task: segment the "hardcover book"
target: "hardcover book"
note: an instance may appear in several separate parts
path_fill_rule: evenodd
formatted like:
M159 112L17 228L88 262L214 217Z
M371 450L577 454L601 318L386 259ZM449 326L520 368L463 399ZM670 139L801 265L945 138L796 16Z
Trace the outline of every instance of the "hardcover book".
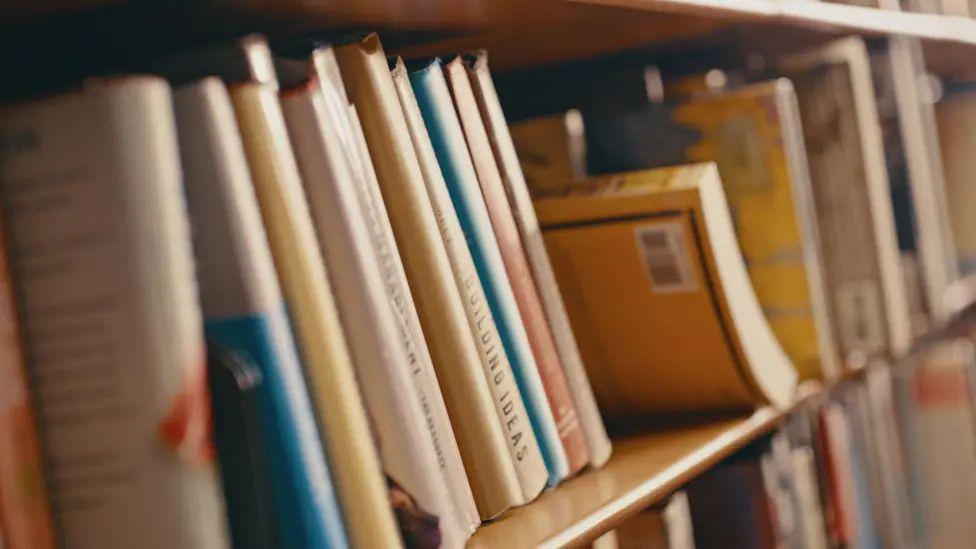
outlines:
M551 265L526 182L522 173L511 136L488 67L486 54L480 51L469 61L468 72L508 198L545 312L557 346L575 407L585 435L591 464L595 466L603 465L611 455L612 447L594 397Z
M430 198L471 327L482 361L482 366L491 391L491 396L522 491L521 503L533 499L545 486L548 472L521 393L499 333L487 298L441 170L411 84L406 67L399 58L391 73L418 158Z
M551 191L550 185L562 185L586 178L586 142L583 117L579 110L573 109L565 112L535 117L513 123L510 127L511 136L524 177L531 189L538 189L542 191Z
M0 194L6 215L11 262L18 293L25 349L41 422L41 440L50 479L49 492L56 512L61 543L68 547L131 548L207 548L227 546L226 523L216 471L211 460L203 331L196 295L189 228L181 187L180 163L170 87L155 76L93 80L79 91L4 108L0 113L0 141L4 144L0 175Z
M974 170L972 151L976 149L976 94L972 91L961 91L948 96L936 105L936 111L946 184L946 199L952 230L952 235L960 271L964 276L976 272L976 216L972 215L971 205L976 201L976 185L973 178Z
M828 299L827 306L840 352L848 363L856 363L874 355L888 353L897 357L907 352L911 339L907 300L899 262L899 254L877 107L866 48L862 39L851 36L818 49L784 58L780 64L792 78L797 91L819 229Z
M836 376L840 369L827 309L817 224L794 91L788 79L778 79L719 94L698 96L676 105L652 105L620 115L594 117L586 121L591 170L599 173L669 165L685 162L715 161L722 177L739 244L748 266L750 278L772 329L803 378Z
M459 388L473 386L482 392L487 383L482 372L469 366L480 364L480 359L433 211L420 167L378 37L374 33L362 41L337 48L336 54L346 91L360 118L369 155L373 161L380 190L385 203L425 334L437 334L427 340L438 377L441 381L449 413L455 422L467 417L484 421L484 408L472 408L471 393L462 392ZM493 439L482 437L483 429L456 429L455 432L480 514L484 518L493 517L511 505L511 500L494 487L518 485L513 471L499 466L496 453L490 460L483 459L485 442Z
M595 178L563 196L538 199L535 204L554 268L593 388L605 415L619 419L666 411L744 408L763 403L785 406L793 397L798 375L761 312L736 241L718 172L712 163L673 168L639 171Z
M232 85L230 92L263 222L267 231L272 255L310 387L330 468L334 473L343 515L352 544L358 547L399 546L400 539L390 506L390 498L336 307L332 292L275 87L256 82Z
M261 456L271 485L274 520L279 542L288 547L340 547L345 544L344 530L321 441L274 265L229 95L222 81L212 77L178 87L174 98L186 195L193 234L200 297L208 340L230 353L240 354L257 368L263 381L257 387L261 418L259 425L267 454Z

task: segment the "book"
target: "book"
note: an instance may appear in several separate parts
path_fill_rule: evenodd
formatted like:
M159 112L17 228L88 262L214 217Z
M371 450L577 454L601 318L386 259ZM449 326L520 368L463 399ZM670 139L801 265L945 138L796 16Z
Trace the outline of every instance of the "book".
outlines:
M356 107L380 188L425 334L437 334L427 340L452 422L469 417L471 429L454 428L481 518L494 517L511 505L510 494L497 488L518 485L511 469L502 466L507 455L504 444L489 425L497 425L495 417L483 401L474 401L474 394L484 394L486 381L480 367L480 357L473 338L425 186L423 177L392 81L384 52L377 36L373 33L361 41L336 48L336 55L346 91L352 105ZM485 452L485 443L491 443L496 452ZM475 393L466 389L476 387Z
M364 140L358 118L348 103L334 51L331 47L315 47L310 56L312 66L328 108L332 114L340 144L346 153L353 176L352 187L382 274L386 294L397 320L401 342L410 360L413 381L423 402L429 428L441 450L438 463L446 481L455 509L469 534L476 528L480 520L442 393L428 348L389 220L369 157L364 146Z
M833 541L847 546L858 542L858 528L861 521L856 501L855 484L850 445L850 426L840 404L830 401L825 401L819 410L820 434L826 465L826 479L829 485L830 504L828 509Z
M68 547L220 547L226 545L225 517L207 435L208 407L201 314L197 305L189 229L181 189L180 165L170 87L155 76L92 80L79 91L6 107L0 112L0 142L4 143L0 182L14 282L18 291L23 340L35 396L50 497L57 512L58 541Z
M976 199L976 186L972 182L972 160L970 152L975 144L976 134L972 131L976 124L976 105L973 91L963 91L949 95L936 105L936 111L946 186L945 191L953 238L960 273L966 275L976 272L976 219L966 207Z
M691 514L688 498L685 492L675 492L662 502L645 509L636 515L627 519L615 528L618 549L695 549L695 542Z
M543 370L539 367L512 288L476 175L439 61L435 60L419 69L411 71L409 77L424 122L428 130L434 152L471 255L504 349L527 410L529 419L547 469L550 484L555 484L575 472L562 439L563 428L577 426L576 422L560 425L552 393L547 388Z
M596 397L606 417L620 419L663 411L747 408L763 402L785 407L792 399L797 379L796 371L771 331L750 284L734 233L718 172L713 163L631 172L592 179L566 195L535 200L535 206L552 262Z
M270 446L261 424L262 409L259 394L263 381L261 370L243 355L223 348L218 344L208 342L208 370L207 377L212 409L213 440L220 467L231 538L235 547L259 549L281 543L272 504L274 486L269 474L268 456ZM346 543L339 523L338 535L340 544Z
M965 547L973 538L976 527L968 510L976 501L976 438L970 378L976 369L972 342L957 338L934 343L919 351L895 372L896 393L905 445L913 505L914 521L920 533L915 545L937 548Z
M591 464L598 467L604 464L611 455L612 447L594 397L550 262L526 182L522 174L514 145L488 68L486 55L482 50L469 61L468 72L480 109L526 253L558 350L565 372L575 407L585 435Z
M557 347L527 260L526 254L477 103L462 58L459 56L444 66L444 78L454 102L456 117L463 132L461 143L466 142L477 185L460 187L463 191L478 194L478 186L498 248L520 318L539 372L568 462L569 474L578 473L589 461L588 450Z
M757 456L752 456L747 453L712 468L690 482L685 489L688 499L696 546L753 549L774 549L779 543L774 529L772 508L764 486L760 462Z
M278 541L288 547L339 546L345 543L344 530L322 443L283 298L229 94L221 80L211 77L177 87L174 98L185 190L194 241L197 275L205 332L210 342L238 355L256 367L263 381L254 390L260 405L260 433L266 441L261 458L268 469ZM234 543L245 543L237 535Z
M583 116L580 110L571 109L564 112L534 117L516 122L510 125L511 139L517 152L519 164L530 189L552 190L549 186L580 180L586 178L586 143Z
M279 102L275 85L246 82L230 86L230 93L259 207L304 368L326 451L327 460L336 482L341 510L351 544L355 546L399 546L400 538L390 505L390 499L334 300Z
M958 270L945 194L945 183L937 132L931 100L923 95L927 78L920 46L916 39L908 37L891 37L870 51L872 76L878 96L879 115L881 122L900 249L913 255L918 264L925 311L933 323L939 324L947 319L942 300L948 285L958 278Z
M452 269L481 358L481 364L491 390L491 395L499 421L503 428L507 445L522 493L515 501L525 502L534 498L545 486L548 472L523 399L499 333L487 298L441 170L411 84L406 66L399 58L391 73L424 177L427 189L451 264Z
M907 352L911 339L907 300L899 262L899 255L877 108L866 46L861 38L851 37L832 42L818 49L782 58L780 65L792 79L798 96L820 237L829 310L837 344L842 355L850 365L879 354L902 355Z
M601 173L664 166L678 163L716 161L734 217L735 231L748 266L750 279L773 331L803 378L834 377L839 373L838 357L828 316L817 225L794 89L787 79L777 79L718 94L698 96L677 104L650 105L615 116L593 117L585 120L591 171Z
M56 543L38 436L38 425L29 389L25 359L21 343L21 331L7 251L4 240L3 216L0 214L0 376L4 381L3 397L0 401L0 527L6 539L6 547L13 549L53 549ZM0 158L5 154L0 147Z
M423 367L410 358L393 308L387 296L381 271L376 268L378 261L353 185L353 172L336 131L337 123L316 81L307 81L282 91L281 102L324 260L331 266L330 275L342 324L345 329L360 388L373 426L386 476L410 501L411 511L430 520L439 531L445 546L460 547L473 531L473 524L464 524L452 501L440 464L451 458L460 462L456 445L452 449L437 430L432 430L434 401L413 378L413 371Z

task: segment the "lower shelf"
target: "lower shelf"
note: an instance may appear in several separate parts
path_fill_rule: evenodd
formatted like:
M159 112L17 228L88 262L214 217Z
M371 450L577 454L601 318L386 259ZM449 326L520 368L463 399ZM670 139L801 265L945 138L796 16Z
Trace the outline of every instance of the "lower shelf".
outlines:
M626 517L664 497L721 460L774 428L787 412L762 407L750 415L659 429L652 432L615 440L613 457L599 470L589 471L544 494L536 501L507 513L495 521L481 527L469 542L469 547L561 547L591 541ZM820 384L802 385L797 404L820 392Z

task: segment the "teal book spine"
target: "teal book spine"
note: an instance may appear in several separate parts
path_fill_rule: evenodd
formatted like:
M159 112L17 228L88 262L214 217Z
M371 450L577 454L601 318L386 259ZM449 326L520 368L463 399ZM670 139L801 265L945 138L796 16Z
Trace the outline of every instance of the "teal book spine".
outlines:
M410 79L439 164L498 330L502 343L511 365L549 474L550 484L554 485L569 474L567 459L539 377L536 363L509 282L467 147L439 61L435 60L423 68L410 72Z

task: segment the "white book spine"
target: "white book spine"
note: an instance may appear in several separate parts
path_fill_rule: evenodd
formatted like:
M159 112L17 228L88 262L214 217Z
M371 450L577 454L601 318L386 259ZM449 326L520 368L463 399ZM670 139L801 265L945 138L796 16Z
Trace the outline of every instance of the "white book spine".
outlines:
M135 77L93 83L79 93L0 111L4 161L0 167L0 192L6 207L13 266L19 282L26 346L39 410L49 475L63 543L67 547L131 548L226 547L225 519L214 469L205 459L207 442L206 388L200 311L198 307L170 91L163 80Z
M340 311L369 413L378 439L381 456L388 476L414 500L422 511L436 516L446 547L461 547L471 532L460 523L440 468L445 461L441 440L428 427L430 402L412 380L415 365L403 344L394 311L390 306L368 229L354 190L353 172L334 132L336 125L317 86L310 86L286 91L283 95L283 108L325 260L328 264Z
M411 362L412 379L426 411L428 426L438 441L441 459L439 463L459 518L470 535L481 522L438 380L392 229L358 122L354 123L354 109L348 104L332 51L319 49L313 56L326 106L333 114L333 120L354 177L352 186L374 250L388 300L397 321L401 342Z

